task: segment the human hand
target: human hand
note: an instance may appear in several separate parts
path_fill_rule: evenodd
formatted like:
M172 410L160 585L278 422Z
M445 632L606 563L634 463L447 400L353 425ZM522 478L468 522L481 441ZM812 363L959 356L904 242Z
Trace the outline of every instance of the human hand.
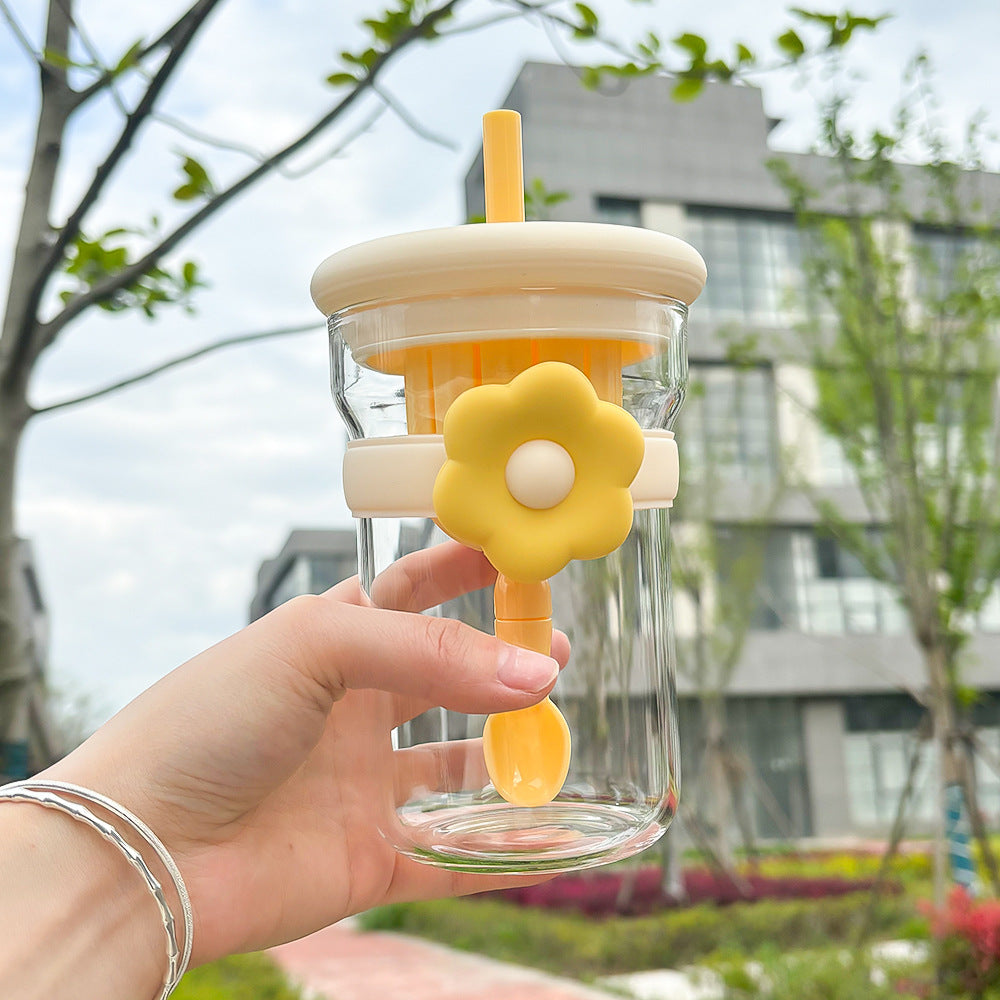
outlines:
M435 705L474 715L508 711L539 702L551 689L570 652L564 635L553 633L553 659L515 648L460 623L413 613L492 583L496 575L483 554L451 542L401 559L375 582L374 593L383 610L371 606L354 577L320 596L298 597L173 671L118 714L83 745L42 776L83 785L117 800L145 820L173 854L187 883L195 915L194 963L291 940L349 915L386 902L460 894L529 883L538 878L455 873L420 864L401 855L380 835L400 774L420 765L420 750L392 751L389 733L396 726Z

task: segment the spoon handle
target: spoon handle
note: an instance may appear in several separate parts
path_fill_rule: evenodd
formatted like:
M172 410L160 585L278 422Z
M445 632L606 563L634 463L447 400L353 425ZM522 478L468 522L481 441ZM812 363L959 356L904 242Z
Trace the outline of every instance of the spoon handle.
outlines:
M488 772L495 788L504 799L517 806L537 806L551 801L561 789L568 771L571 741L569 729L563 716L548 697L531 708L489 716L484 729L484 753ZM551 651L551 595L548 583L518 583L500 575L495 586L495 634L506 642L549 655Z

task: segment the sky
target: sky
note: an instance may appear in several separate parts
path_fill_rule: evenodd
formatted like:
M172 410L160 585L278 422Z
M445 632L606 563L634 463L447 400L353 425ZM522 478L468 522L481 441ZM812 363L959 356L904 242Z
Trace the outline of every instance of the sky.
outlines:
M350 525L339 482L344 435L329 393L325 334L308 294L309 277L324 257L354 243L393 233L458 224L463 220L462 179L480 143L480 115L501 103L524 60L595 55L553 43L538 26L518 19L410 52L385 75L385 87L425 129L449 141L449 149L419 136L390 111L333 158L327 154L364 123L377 106L371 101L294 164L322 164L298 180L275 175L235 201L182 247L178 259L195 259L210 286L197 296L195 315L166 311L156 322L101 313L70 327L43 360L31 389L36 406L71 397L224 336L314 320L315 333L221 352L122 393L32 421L22 449L17 500L18 532L32 541L51 622L51 685L63 701L86 699L92 723L100 722L173 667L244 625L258 564L277 552L292 528ZM214 15L160 109L207 134L268 151L289 140L332 102L322 80L337 67L337 53L360 44L359 21L385 6L372 0L230 0ZM850 62L859 74L859 116L871 125L888 117L907 58L925 48L936 66L941 122L954 134L979 109L1000 129L1000 75L994 71L1000 16L995 0L895 0L895 6L858 0L855 13L896 12L891 22L853 48ZM168 196L180 181L181 154L196 154L222 183L248 162L154 122L86 226L91 233L118 225L146 226L157 213L167 226L183 212ZM637 2L592 2L619 38L638 37L648 26L667 39L689 30L702 34L725 52L739 39L762 52L790 20L784 4L768 0ZM7 275L37 107L32 66L0 20L0 274ZM153 37L180 9L179 3L125 4L118 0L78 0L79 19L105 60L112 61L136 39ZM58 193L59 211L68 210L121 121L106 100L91 107L71 131ZM772 134L774 148L805 151L811 144L816 90L792 73L761 76L767 113L784 121ZM36 0L8 0L28 36L39 39L43 5ZM484 0L468 0L473 21L496 11Z

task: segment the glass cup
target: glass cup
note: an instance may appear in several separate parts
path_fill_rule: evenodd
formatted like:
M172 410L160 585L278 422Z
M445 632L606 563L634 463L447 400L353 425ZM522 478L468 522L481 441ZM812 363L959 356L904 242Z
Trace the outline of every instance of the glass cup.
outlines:
M539 736L507 719L432 709L394 729L395 801L386 804L382 833L403 855L451 870L556 873L629 858L661 837L676 810L679 788L668 545L669 509L678 478L672 429L687 384L686 315L706 278L697 252L672 236L625 227L570 223L514 223L405 234L349 248L325 260L313 278L312 297L329 318L332 390L349 437L345 460L345 496L358 521L359 581L372 605L380 605L379 578L406 557L452 537L484 551L509 584L461 595L424 613L451 617L524 646L553 627L567 634L572 653L552 692L551 727ZM517 783L537 760L564 764L537 795ZM600 479L637 441L642 465L612 487ZM395 577L393 604L400 605L399 579L416 594L430 583L411 570ZM608 543L608 525L619 513L625 489L629 523ZM568 529L560 519L587 489L594 494ZM512 463L517 451L537 457L535 472L519 473ZM522 556L519 563L495 539L516 525L508 548ZM507 607L536 597L549 607ZM560 554L547 558L557 535L566 542ZM481 447L460 449L460 431ZM564 475L552 449L570 459Z

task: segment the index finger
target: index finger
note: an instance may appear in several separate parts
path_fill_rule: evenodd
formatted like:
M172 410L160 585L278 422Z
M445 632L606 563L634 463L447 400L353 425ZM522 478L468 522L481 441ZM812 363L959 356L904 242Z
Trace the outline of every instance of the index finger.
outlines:
M398 560L376 577L372 587L371 598L375 605L383 609L413 612L423 611L465 594L493 584L496 578L496 571L483 553L454 541L450 540L432 547L409 554Z

